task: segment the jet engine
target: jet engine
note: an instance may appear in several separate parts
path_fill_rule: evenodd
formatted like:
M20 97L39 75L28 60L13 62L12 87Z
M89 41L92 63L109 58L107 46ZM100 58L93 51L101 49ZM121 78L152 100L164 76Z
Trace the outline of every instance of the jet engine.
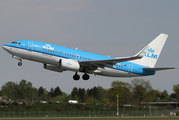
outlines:
M58 64L59 69L73 71L75 72L80 71L80 66L78 62L73 60L67 59L60 59L59 62L59 66Z
M48 64L44 64L44 69L45 69L58 72L63 72L63 70L59 68L54 65Z

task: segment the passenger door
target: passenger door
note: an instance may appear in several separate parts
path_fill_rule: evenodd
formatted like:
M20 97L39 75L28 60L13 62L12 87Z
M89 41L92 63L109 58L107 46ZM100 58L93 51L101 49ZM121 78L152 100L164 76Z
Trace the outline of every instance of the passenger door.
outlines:
M31 51L33 50L33 42L29 41L28 42L28 50Z
M134 65L130 64L129 63L128 74L131 74L133 70L133 66Z

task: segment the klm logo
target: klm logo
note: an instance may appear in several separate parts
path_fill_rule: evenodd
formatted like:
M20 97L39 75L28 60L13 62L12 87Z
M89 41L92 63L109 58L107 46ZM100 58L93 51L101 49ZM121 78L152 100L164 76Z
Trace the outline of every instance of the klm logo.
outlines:
M145 54L145 57L156 59L158 58L158 55L155 54L155 49L154 51L151 47L150 50L149 48Z
M47 44L46 44L47 45L42 47L45 49L54 50L53 46L52 48L51 45Z
M68 66L73 65L69 62L65 64Z

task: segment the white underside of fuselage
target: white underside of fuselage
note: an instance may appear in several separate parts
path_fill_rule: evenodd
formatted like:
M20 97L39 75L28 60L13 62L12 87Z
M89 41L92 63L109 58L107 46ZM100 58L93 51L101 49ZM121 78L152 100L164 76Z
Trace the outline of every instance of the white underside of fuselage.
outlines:
M20 57L20 58L32 61L39 62L45 64L51 64L57 66L58 66L58 63L60 59L63 59L60 57L51 55L38 52L28 50L17 48L12 47L4 46L6 51L13 55L14 56ZM89 72L91 74L104 76L115 77L138 77L142 75L140 75L129 72L124 71L116 69L106 67L104 68L98 68L97 70Z

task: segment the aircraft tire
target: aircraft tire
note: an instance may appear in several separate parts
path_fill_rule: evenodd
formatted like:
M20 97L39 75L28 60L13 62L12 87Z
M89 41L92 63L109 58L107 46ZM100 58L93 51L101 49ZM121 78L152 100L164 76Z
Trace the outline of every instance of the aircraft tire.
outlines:
M77 74L76 73L73 77L73 79L77 81L78 80L80 79L80 76Z
M83 77L83 80L89 80L90 76L89 75L85 73L82 77Z
M21 66L22 66L22 62L19 62L18 65Z

